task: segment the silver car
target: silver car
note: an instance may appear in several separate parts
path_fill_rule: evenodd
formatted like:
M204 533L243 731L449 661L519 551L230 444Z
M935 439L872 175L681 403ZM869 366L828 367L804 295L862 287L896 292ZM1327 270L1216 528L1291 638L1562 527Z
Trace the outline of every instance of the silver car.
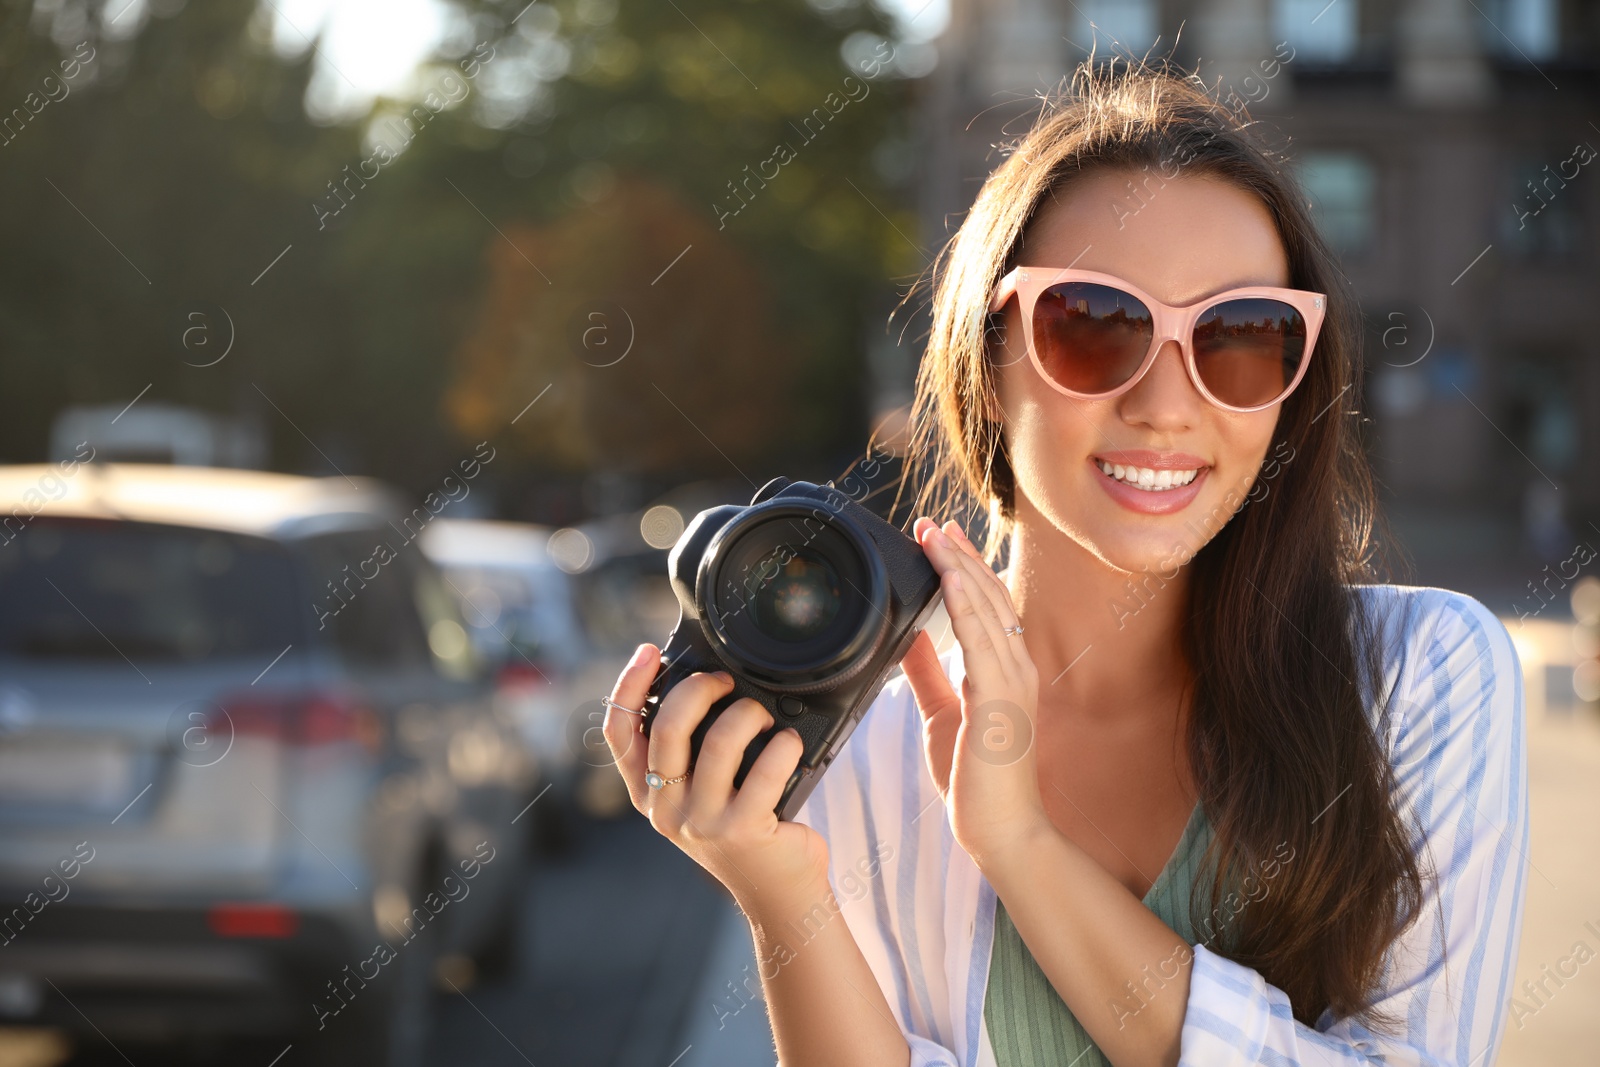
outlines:
M441 519L430 525L419 540L421 548L441 569L458 602L478 653L496 669L498 706L517 723L530 754L542 771L538 803L528 816L546 850L561 852L572 842L574 808L593 809L596 791L619 781L598 733L603 711L595 696L608 690L619 668L591 644L580 616L573 577L551 556L551 529L531 524L470 519Z
M434 517L423 507L406 513L387 490L363 479L311 478L234 470L69 462L0 468L0 1022L53 1027L113 1043L247 1037L293 1043L296 1062L404 1064L423 1054L434 993L509 966L516 954L524 827L514 825L535 773L508 723L495 718L487 679L440 573L412 543Z

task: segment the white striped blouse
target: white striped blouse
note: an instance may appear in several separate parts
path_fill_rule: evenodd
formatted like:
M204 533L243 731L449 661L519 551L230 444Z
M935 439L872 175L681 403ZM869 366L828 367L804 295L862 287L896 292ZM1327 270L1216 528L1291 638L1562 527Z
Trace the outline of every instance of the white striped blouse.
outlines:
M1383 1034L1325 1012L1313 1028L1295 1020L1287 996L1254 971L1196 944L1181 1041L1180 1067L1385 1064L1477 1066L1491 1064L1503 1034L1520 935L1529 837L1523 692L1520 666L1507 630L1478 600L1444 589L1377 585L1354 587L1372 608L1385 650L1385 686L1394 686L1393 720L1381 740L1395 770L1404 812L1422 831L1423 911L1388 952L1376 1004L1400 1025ZM902 673L886 686L795 819L822 833L830 848L830 882L838 904L911 1047L911 1067L994 1067L983 1011L995 917L996 893L954 839L923 757L920 714ZM963 667L958 645L941 660L958 691Z

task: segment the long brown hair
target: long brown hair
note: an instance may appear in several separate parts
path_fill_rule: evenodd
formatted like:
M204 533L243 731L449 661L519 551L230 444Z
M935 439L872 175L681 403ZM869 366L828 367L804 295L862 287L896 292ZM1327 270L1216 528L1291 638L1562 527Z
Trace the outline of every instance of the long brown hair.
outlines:
M1273 454L1292 457L1264 492L1237 511L1191 560L1189 620L1182 639L1193 673L1187 749L1205 812L1213 828L1211 899L1219 901L1284 852L1265 894L1230 919L1225 945L1208 946L1253 969L1288 995L1298 1020L1313 1025L1324 1010L1388 1024L1371 1006L1385 951L1418 914L1422 879L1406 822L1394 801L1392 768L1366 711L1375 700L1386 723L1388 696L1375 691L1383 672L1373 623L1349 585L1374 580L1374 528L1378 515L1371 473L1351 410L1361 397L1361 315L1284 156L1258 136L1248 116L1223 106L1196 76L1144 61L1097 66L1091 59L1077 69L985 183L965 221L931 266L932 323L917 379L907 472L917 484L916 514L988 514L984 554L994 562L1014 521L1015 483L1000 424L985 415L996 408L996 372L986 340L999 318L986 312L997 279L1013 267L1040 204L1092 171L1129 172L1136 185L1165 167L1228 182L1257 195L1271 213L1287 254L1292 286L1328 294L1326 319L1305 379L1280 410Z

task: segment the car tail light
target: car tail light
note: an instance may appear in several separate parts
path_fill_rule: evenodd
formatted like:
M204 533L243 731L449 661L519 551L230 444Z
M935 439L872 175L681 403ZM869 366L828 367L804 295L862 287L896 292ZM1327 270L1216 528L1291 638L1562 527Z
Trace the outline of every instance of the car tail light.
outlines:
M309 747L353 741L374 753L382 746L381 722L370 708L340 695L322 692L292 694L243 694L222 700L209 726L223 736L251 736L269 738L286 744Z
M502 689L532 687L538 685L553 684L550 671L526 660L514 659L506 662L500 667L497 677L497 687Z
M298 915L285 905L270 903L225 903L212 906L207 913L208 925L212 932L223 937L284 938L293 936L298 929Z

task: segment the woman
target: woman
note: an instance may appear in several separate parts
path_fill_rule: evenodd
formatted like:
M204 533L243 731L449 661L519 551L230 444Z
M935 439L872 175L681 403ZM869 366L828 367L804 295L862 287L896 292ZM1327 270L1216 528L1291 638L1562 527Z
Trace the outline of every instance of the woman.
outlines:
M771 813L802 748L792 729L774 737L738 791L731 780L744 747L774 721L755 701L736 701L712 726L691 774L688 734L731 685L727 675L693 675L666 695L647 743L614 706L604 729L637 808L731 891L750 921L778 1051L783 1065L897 1065L1490 1063L1500 1040L1520 927L1528 835L1520 669L1506 631L1477 600L1445 590L1366 584L1375 501L1352 407L1360 392L1359 314L1284 165L1194 82L1147 69L1108 75L1085 67L988 180L937 268L933 329L919 373L915 454L931 467L924 506L982 505L991 518L983 552L954 523L918 518L913 533L938 572L957 644L943 661L923 634L793 823ZM621 708L641 707L659 651L644 645L610 697Z

